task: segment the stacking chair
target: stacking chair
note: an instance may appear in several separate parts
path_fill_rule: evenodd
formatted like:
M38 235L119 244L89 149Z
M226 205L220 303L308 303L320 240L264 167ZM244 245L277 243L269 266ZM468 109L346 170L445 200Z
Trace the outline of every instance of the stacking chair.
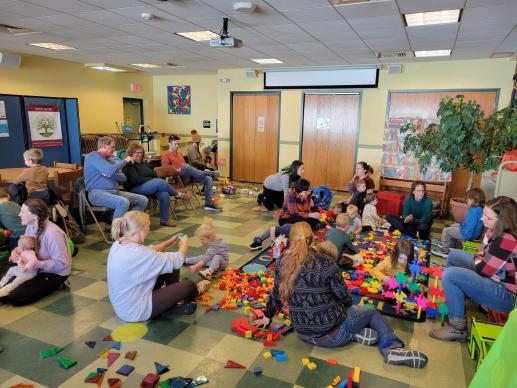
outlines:
M477 358L476 369L477 370L482 362L486 357L490 349L503 327L503 325L487 322L477 321L473 316L471 330L468 342L468 348L471 359Z
M69 208L71 204L75 181L83 178L83 168L78 168L80 169L71 170L64 172L55 171L53 180L49 184L49 189L52 182L53 184L53 189L57 198L57 203L51 205L51 211L54 221L61 217L67 236L71 237L66 220L69 215Z
M181 180L179 173L174 167L170 166L161 166L154 169L157 176L170 182L177 191L184 193L188 192L192 192L193 196L199 201L195 195L193 186L185 186ZM177 218L176 213L176 205L178 201L176 197L171 197L174 198L174 204L171 203L171 210L173 214L174 218ZM187 201L183 200L182 201L187 210L189 205L191 209L195 211L195 208L192 203L191 198ZM177 184L173 183L177 179Z

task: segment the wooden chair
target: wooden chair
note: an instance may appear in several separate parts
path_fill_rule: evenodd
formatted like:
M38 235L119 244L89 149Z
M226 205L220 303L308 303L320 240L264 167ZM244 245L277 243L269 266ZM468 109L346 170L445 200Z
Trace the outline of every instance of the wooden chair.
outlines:
M80 168L77 163L66 163L54 161L54 168L60 168L65 169L76 170Z
M185 186L181 180L179 172L175 168L171 166L161 166L154 169L157 176L170 182L176 190L183 193L192 192L193 196L199 201L195 195L193 186ZM174 198L174 204L171 203L171 211L176 219L176 205L178 201L176 197L171 197ZM188 205L190 205L191 209L195 211L195 208L192 203L191 198L187 201L183 200L182 201L186 209L188 209ZM176 180L178 183L173 182Z
M83 176L83 168L73 169L69 171L63 172L55 171L54 176L54 186L56 190L59 195L66 203L70 203L71 198L74 188L75 181Z

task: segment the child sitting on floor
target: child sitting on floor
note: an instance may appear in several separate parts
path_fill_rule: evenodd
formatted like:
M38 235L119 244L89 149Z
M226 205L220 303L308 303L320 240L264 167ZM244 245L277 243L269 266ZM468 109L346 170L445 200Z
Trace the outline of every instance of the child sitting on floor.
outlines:
M443 229L441 239L441 244L447 248L453 248L460 247L463 242L471 240L475 240L479 238L483 232L484 226L481 220L485 199L484 192L477 187L466 192L466 200L469 207L464 221L461 225L457 223Z
M20 259L17 263L17 265L10 268L0 282L0 298L8 295L17 287L23 283L35 277L37 273L37 269L29 271L24 271L26 253L31 252L34 254L36 239L30 236L21 236L18 241L18 246L21 250ZM8 282L13 278L14 278L10 283Z
M327 233L326 240L332 242L336 246L338 253L338 257L340 257L346 249L354 254L358 252L358 248L352 244L349 234L351 230L352 220L347 214L342 213L337 216L335 228L331 228Z
M415 252L413 243L404 239L399 239L391 253L390 258L386 258L379 263L376 267L371 270L370 275L378 279L381 284L385 284L392 277L399 272L403 272L409 275L410 273L408 263L410 263L414 260Z
M370 193L366 195L364 200L365 204L362 215L362 231L376 230L377 228L382 227L389 228L389 224L385 220L378 216L376 206L378 202L377 197L375 193Z
M335 261L337 261L338 257L338 251L335 244L328 240L321 242L316 245L315 248L316 251L329 257Z
M24 182L28 194L28 198L39 198L48 203L49 201L49 193L47 183L49 174L48 169L40 164L43 158L43 154L42 150L35 148L31 148L23 153L25 165L29 168L23 170L23 171L14 181L10 193L13 199L17 200L16 195L18 192L16 186Z
M200 276L208 280L212 279L214 274L218 271L223 270L228 266L229 262L228 248L224 241L216 236L213 226L213 220L209 218L205 217L202 225L196 230L196 234L199 238L201 243L206 247L206 253L195 257L186 258L185 263L190 266L188 271L194 273L199 269L205 266L209 268L198 272Z
M346 209L346 213L351 219L352 220L351 227L350 231L354 233L355 235L359 235L361 233L362 229L362 221L359 213L357 205L349 204Z

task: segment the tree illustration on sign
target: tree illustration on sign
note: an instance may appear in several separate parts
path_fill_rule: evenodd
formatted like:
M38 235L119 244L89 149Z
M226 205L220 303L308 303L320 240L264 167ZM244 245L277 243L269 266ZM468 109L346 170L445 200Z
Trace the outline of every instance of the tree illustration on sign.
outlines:
M45 137L50 137L54 134L55 126L55 122L53 118L49 115L45 114L41 114L36 117L35 122L37 131L38 130L38 135Z

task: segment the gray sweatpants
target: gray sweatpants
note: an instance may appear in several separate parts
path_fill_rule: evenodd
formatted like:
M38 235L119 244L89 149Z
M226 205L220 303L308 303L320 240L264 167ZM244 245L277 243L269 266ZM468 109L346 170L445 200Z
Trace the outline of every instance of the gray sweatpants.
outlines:
M460 231L460 224L456 223L442 230L441 243L444 246L450 248L456 248L461 247L461 245L464 241L463 237Z

